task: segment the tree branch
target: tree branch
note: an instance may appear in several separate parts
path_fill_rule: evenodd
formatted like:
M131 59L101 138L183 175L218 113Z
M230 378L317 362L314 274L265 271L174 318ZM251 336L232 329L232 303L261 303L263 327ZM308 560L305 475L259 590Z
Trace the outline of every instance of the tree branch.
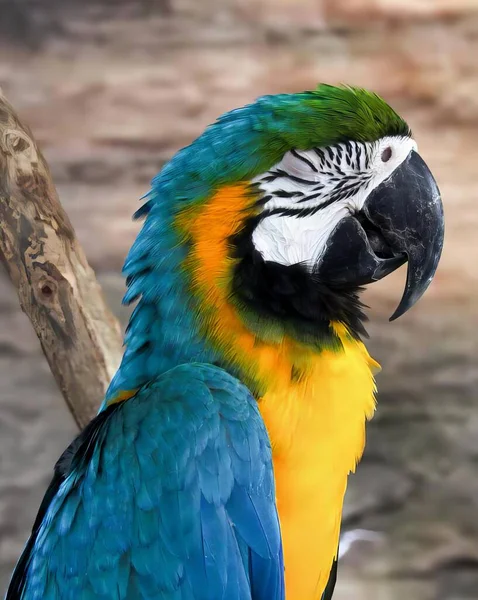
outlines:
M48 166L27 126L22 123L13 108L0 93L0 258L17 290L21 306L31 321L58 385L78 425L82 428L96 413L107 386L119 363L121 355L121 336L119 323L109 310L93 271L89 266L69 219L59 201Z

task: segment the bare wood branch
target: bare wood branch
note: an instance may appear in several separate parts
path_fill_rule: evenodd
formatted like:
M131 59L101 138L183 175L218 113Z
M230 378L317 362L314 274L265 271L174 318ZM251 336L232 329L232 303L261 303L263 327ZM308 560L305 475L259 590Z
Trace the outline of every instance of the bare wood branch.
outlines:
M0 93L0 258L17 290L21 306L31 321L58 385L78 425L82 428L96 413L107 386L117 367L121 356L121 336L119 324L108 308L93 271L89 266L69 220L59 201L48 166L27 126L22 123L13 108Z

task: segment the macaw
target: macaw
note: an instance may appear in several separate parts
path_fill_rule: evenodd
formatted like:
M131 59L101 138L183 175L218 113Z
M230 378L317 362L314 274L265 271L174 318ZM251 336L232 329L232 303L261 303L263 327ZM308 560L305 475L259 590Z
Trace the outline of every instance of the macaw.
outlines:
M363 454L366 422L375 410L374 372L378 366L363 345L365 315L359 297L362 286L383 278L408 261L406 288L392 320L407 311L426 290L437 268L444 240L443 210L439 190L404 120L382 98L364 89L321 84L313 91L262 97L252 104L223 115L192 144L178 152L153 181L151 190L135 216L146 220L123 266L127 282L126 303L137 302L125 334L125 353L98 415L61 456L7 593L6 600L90 600L330 600L335 583L342 507L348 477Z

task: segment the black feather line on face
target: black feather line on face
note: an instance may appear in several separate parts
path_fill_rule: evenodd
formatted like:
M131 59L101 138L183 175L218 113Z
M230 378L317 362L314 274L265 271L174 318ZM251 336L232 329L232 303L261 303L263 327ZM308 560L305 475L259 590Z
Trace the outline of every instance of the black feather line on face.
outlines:
M360 288L333 287L322 281L314 273L310 273L303 264L287 266L264 260L252 243L252 232L265 215L249 218L242 232L230 238L231 255L238 260L233 273L231 294L237 306L245 308L261 319L269 319L276 323L284 325L284 329L291 332L296 339L308 343L337 346L337 338L331 326L332 322L342 322L354 338L359 339L368 336L363 324L368 319L363 311L364 306L359 299Z
M301 199L297 201L297 205L317 198L323 196L323 191L322 191L324 186L320 186L319 190L315 193L310 195L304 195ZM324 207L329 205L331 203L327 201L320 205L320 207Z
M275 169L277 170L270 173L275 176L275 179L279 178L283 178L292 180L292 181L306 185L314 186L316 183L316 181L307 180L290 174L280 169Z
M299 191L293 191L275 190L273 194L275 196L273 197L282 198L292 198L304 195Z
M262 216L263 218L275 215L288 216L293 216L301 218L313 215L325 208L336 202L337 198L333 197L317 205L312 207L298 208L293 206L287 207L278 207L264 212ZM319 193L312 195L300 200L299 203L316 198L323 194Z
M362 148L361 144L357 144L357 161L358 167L360 170L360 165L362 153Z
M307 158L300 154L295 150L293 149L291 152L292 155L300 160L309 166L314 172L318 172L318 170L316 166Z

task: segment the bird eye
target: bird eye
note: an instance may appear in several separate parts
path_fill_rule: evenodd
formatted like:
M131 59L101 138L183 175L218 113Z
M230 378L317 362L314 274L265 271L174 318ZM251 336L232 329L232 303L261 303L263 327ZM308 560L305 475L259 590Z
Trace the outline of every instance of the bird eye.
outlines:
M388 162L392 156L392 151L391 147L387 147L382 151L381 158L382 162Z

